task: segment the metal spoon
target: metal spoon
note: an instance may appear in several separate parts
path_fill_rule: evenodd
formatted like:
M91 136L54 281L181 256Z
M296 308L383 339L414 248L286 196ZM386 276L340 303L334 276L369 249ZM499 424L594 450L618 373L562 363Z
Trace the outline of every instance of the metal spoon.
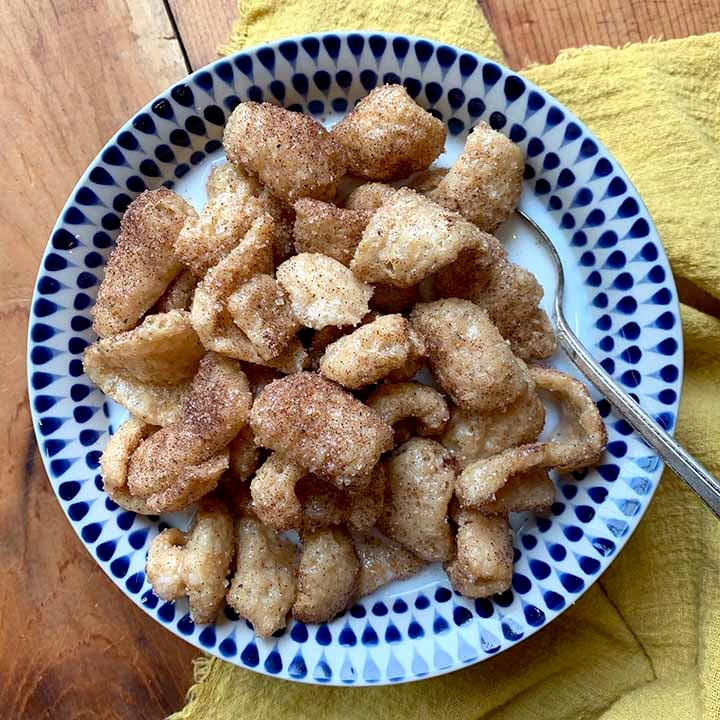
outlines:
M660 456L709 508L720 518L720 482L668 434L629 395L619 388L599 364L595 361L567 323L563 311L564 273L561 260L551 240L539 225L524 212L517 208L516 213L535 230L552 259L557 276L557 283L554 301L554 310L557 341L569 358L637 432Z

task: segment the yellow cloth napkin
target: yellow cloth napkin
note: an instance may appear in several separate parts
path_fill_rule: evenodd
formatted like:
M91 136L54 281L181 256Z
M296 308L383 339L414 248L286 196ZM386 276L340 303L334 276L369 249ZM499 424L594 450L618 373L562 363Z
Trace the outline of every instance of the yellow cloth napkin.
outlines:
M344 720L436 717L440 720L601 718L605 720L720 718L720 524L668 470L646 516L614 564L577 604L535 636L493 659L446 676L406 685L368 689L307 686L271 679L207 657L197 661L196 681L183 710L172 717L176 720L284 719L307 717ZM720 256L720 240L720 34L615 49L596 47L568 51L550 66L534 66L523 73L575 111L603 140L636 184L658 227L681 289L685 345L685 378L678 433L682 442L717 474L720 470ZM372 0L332 7L323 0L242 0L241 16L226 52L284 36L325 29L363 28L425 35L499 59L498 47L475 1Z

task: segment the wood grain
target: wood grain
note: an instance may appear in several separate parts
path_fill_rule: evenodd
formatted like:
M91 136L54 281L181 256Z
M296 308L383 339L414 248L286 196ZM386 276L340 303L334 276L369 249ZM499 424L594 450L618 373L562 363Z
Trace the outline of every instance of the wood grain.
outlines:
M720 30L720 2L716 0L477 0L497 37L511 68L519 69L531 63L550 63L562 49L591 44L621 46L629 42L642 42L651 37L668 39ZM228 38L236 14L237 0L168 0L191 66L195 69L217 58L217 47Z
M238 0L167 0L167 4L182 42L190 67L194 70L218 58L217 48L229 38L232 25L238 14Z
M57 215L76 180L103 143L135 109L187 72L161 1L112 0L32 2L5 0L0 5L0 113L4 120L4 140L0 148L0 302L3 341L0 350L0 415L3 419L0 443L0 545L3 562L0 572L0 713L5 718L160 718L181 705L191 678L191 659L198 653L188 645L166 631L121 595L88 554L63 515L46 478L32 432L27 403L24 356L28 305L40 255Z
M720 2L716 0L478 0L495 34L511 68L520 69L531 63L551 63L561 50L591 44L621 46L629 42L642 42L651 37L665 39L678 38L720 30Z

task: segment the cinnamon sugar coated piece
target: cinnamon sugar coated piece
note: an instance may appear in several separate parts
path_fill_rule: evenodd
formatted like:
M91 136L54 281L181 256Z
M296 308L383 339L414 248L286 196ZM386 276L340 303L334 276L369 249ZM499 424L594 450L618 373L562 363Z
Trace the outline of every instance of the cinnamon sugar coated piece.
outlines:
M354 110L332 128L331 135L345 150L350 174L372 180L383 181L400 179L420 170L424 170L442 153L446 136L446 129L443 123L417 104L402 85L394 84L375 88L355 106Z
M387 481L384 507L378 526L381 531L421 558L429 562L448 559L452 552L452 538L447 520L448 505L453 493L455 475L453 462L448 452L436 441L424 438L412 438L395 450L386 463Z
M134 328L146 311L155 303L183 267L173 248L174 243L186 220L196 214L189 204L172 191L162 188L141 193L128 207L121 221L120 233L105 265L105 272L91 313L94 319L93 328L101 338Z
M397 191L393 186L382 183L374 182L361 184L349 193L344 202L345 208L360 211L364 211L372 214L376 210L387 200L394 195Z
M459 407L485 412L504 409L526 390L530 382L527 367L515 356L496 328L490 321L485 311L469 301L452 298L417 305L411 314L411 322L425 342L429 364L440 386Z
M456 259L462 250L482 246L484 237L481 231L457 213L450 211L409 188L402 188L390 196L373 215L365 229L350 266L354 273L362 280L373 283L384 283L405 287L414 285Z
M272 194L281 199L291 202L301 197L328 199L334 197L338 180L345 173L346 163L343 151L323 126L308 116L267 103L243 102L238 105L232 113L225 127L223 145L230 163L257 177Z
M392 447L392 429L371 410L341 387L315 373L300 372L275 381L266 386L254 402L249 420L259 444L272 449L311 472L332 480L340 487L354 484L367 485L369 474L381 454Z
M329 621L346 608L355 591L360 568L359 562L347 531L340 528L326 528L304 533L302 537L302 550L298 572L297 595L292 608L292 614L296 619L306 623L313 623Z
M373 292L372 287L362 282L345 266L333 258L317 253L302 253L290 258L279 266L276 271L277 279L289 296L293 313L305 326L318 329L331 325L357 325L369 310L368 304Z
M294 203L295 216L294 229L294 246L298 253L310 252L320 253L333 258L345 265L349 265L370 216L366 211L346 209L337 207L333 204L309 198L302 198Z
M524 159L519 147L502 134L494 130L484 122L480 122L473 129L467 139L462 153L447 174L430 194L433 199L444 206L457 211L486 232L492 232L511 215L518 203L522 190Z
M228 297L227 307L235 323L246 335L260 356L265 360L269 360L279 355L301 326L290 307L290 300L280 284L271 276L260 273L241 285Z

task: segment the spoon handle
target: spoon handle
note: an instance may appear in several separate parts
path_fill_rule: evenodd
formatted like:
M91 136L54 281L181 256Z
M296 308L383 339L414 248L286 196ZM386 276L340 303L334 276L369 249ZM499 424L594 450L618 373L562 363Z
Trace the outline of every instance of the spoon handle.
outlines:
M557 313L557 341L570 359L649 445L657 451L664 461L695 493L713 511L716 516L720 518L720 482L653 420L628 394L621 390L603 369L590 355L585 347L574 334L560 313Z

